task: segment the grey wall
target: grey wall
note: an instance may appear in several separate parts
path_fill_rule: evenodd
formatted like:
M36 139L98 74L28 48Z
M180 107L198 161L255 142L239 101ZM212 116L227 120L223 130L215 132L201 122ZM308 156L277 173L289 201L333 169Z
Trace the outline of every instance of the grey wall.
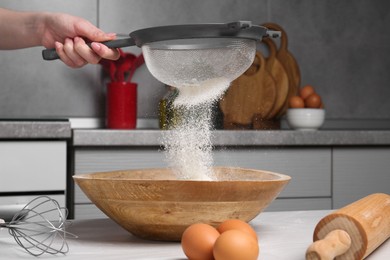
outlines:
M302 84L312 84L322 96L326 106L328 119L369 119L390 120L390 44L390 2L386 0L330 0L324 1L312 0L123 0L21 0L0 0L0 7L24 10L61 11L84 17L108 32L128 32L138 29L152 26L174 24L212 22L227 22L237 20L251 20L255 23L276 22L284 27L289 37L289 48L296 58L300 66L302 77ZM100 66L92 65L76 70L68 68L59 62L46 62L41 59L41 47L15 51L0 51L0 118L53 117L104 117L104 103L105 87L100 74ZM143 66L135 76L135 81L139 83L138 108L138 117L143 118L157 118L157 103L166 90ZM127 47L126 51L139 54L140 49Z

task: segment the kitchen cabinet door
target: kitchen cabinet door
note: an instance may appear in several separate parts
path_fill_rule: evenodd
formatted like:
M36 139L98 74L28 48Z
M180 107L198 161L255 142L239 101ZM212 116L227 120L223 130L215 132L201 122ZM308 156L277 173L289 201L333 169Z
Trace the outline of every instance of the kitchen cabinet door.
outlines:
M216 165L220 165L238 167L242 167L270 171L285 174L290 176L291 180L278 197L283 198L331 198L331 148L327 147L311 147L307 148L299 147L271 148L258 147L256 148L226 148L216 150L214 156Z
M333 207L338 208L342 207L372 193L376 193L380 192L390 194L390 147L334 147L333 152Z
M66 141L0 141L0 193L5 193L10 192L14 193L21 192L58 191L65 191L66 187Z
M240 148L234 147L217 147L214 153L215 165L249 168L272 171L289 175L293 178L276 200L267 210L297 210L330 209L332 204L331 193L331 148L266 148L262 147L250 148L244 147ZM166 167L165 155L155 147L119 148L78 148L75 152L75 174L130 169ZM95 207L76 184L74 197L75 207L75 219L106 216Z

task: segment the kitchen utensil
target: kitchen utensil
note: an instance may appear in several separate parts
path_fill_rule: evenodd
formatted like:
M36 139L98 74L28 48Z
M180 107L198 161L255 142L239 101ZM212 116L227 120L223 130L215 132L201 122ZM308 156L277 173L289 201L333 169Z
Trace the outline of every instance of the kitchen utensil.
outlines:
M250 21L239 21L225 24L203 24L177 25L153 27L134 31L130 33L130 37L110 41L102 42L105 45L110 48L118 48L132 46L137 45L135 46L141 47L146 44L155 43L160 43L154 46L157 47L162 47L164 50L169 48L176 50L183 48L187 49L191 49L190 45L182 46L180 40L185 39L195 39L192 43L192 47L196 49L202 48L213 47L212 43L208 43L208 38L220 38L260 40L265 36L276 37L280 37L280 32L271 31L262 26L252 25ZM60 59L54 48L42 50L43 59L48 60ZM234 41L229 42L234 44Z
M21 210L25 206L23 205L17 204L15 205L0 205L0 218L5 222L11 221L14 215Z
M275 81L276 91L276 98L273 106L267 117L269 119L274 119L286 102L288 94L289 88L289 82L288 75L285 69L281 63L277 58L277 49L276 45L272 39L268 38L264 38L262 42L268 47L269 53L268 57L266 58L266 62L265 66L267 71L271 74Z
M336 258L341 260L344 259L348 260L353 259L363 259L370 254L385 241L390 237L390 195L381 193L377 193L368 196L346 206L323 218L317 225L314 231L313 239L314 243L309 247L306 253L306 259L310 260L315 259L327 260Z
M100 63L105 71L109 73L111 82L131 82L133 76L138 67L139 67L144 63L144 59L142 54L137 56L131 53L127 53L119 49L120 55L119 60L113 60L101 59Z
M66 240L66 235L76 236L65 231L67 212L66 208L60 207L57 201L46 196L40 196L30 202L20 211L16 214L14 216L10 222L0 222L0 228L7 228L10 235L12 235L17 243L29 253L34 256L38 256L45 253L54 254L62 253L63 254L67 253L69 249Z
M135 72L140 66L144 64L145 61L144 60L143 54L141 54L137 56L130 65L129 72L129 73L126 79L127 82L131 82L133 76Z
M74 180L91 201L108 216L131 233L138 237L155 240L161 240L180 241L182 233L189 225L199 222L210 224L215 226L227 219L234 218L249 221L255 217L275 199L291 178L285 175L266 171L226 167L213 167L217 181L187 180L178 180L174 172L170 168L160 169L148 169L107 172L78 175L73 176Z
M252 68L249 69L248 73L246 72L233 82L220 102L220 107L224 115L224 126L229 128L229 124L247 125L252 123L253 117L256 113L260 118L266 118L274 104L276 96L276 90L275 81L265 67L265 60L261 53L257 52Z
M282 108L277 115L277 117L281 117L286 111L288 107L288 99L292 96L297 95L300 85L301 78L300 73L299 67L294 57L288 49L288 37L286 31L279 25L275 23L267 23L262 26L264 26L271 29L281 31L281 37L280 44L279 48L277 52L277 59L281 62L285 69L288 75L289 83L289 90L287 98Z
M252 25L251 22L244 22L240 21L235 23L219 24L181 25L157 27L139 30L130 33L130 37L126 45L136 45L142 49L146 65L153 76L165 84L179 88L184 87L199 87L207 86L207 82L219 79L230 82L239 76L249 67L253 60L256 49L256 42L267 36L276 37L280 36L279 32L269 31L266 27ZM43 55L44 59L54 59L58 57L53 50L44 50ZM103 44L117 47L114 40ZM207 91L213 90L211 88L203 87L202 90Z

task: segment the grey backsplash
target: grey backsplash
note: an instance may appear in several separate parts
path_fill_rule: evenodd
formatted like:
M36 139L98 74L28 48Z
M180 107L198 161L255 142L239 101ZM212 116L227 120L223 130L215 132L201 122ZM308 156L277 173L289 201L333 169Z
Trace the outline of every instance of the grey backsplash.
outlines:
M20 10L36 10L65 12L84 17L108 32L127 33L137 29L154 26L174 24L226 22L238 20L251 20L255 25L273 21L283 26L287 32L289 41L289 49L299 62L303 85L310 84L314 86L322 97L326 107L328 120L363 120L367 123L371 120L390 121L390 28L390 1L386 0L340 0L198 0L52 0L0 0L0 6ZM71 69L57 61L48 62L41 59L41 48L36 48L0 52L0 118L75 117L94 117L103 118L105 111L105 85L101 78L101 68L97 65L89 65L81 69ZM138 85L138 118L158 118L158 101L166 91L163 85L153 78L144 66L137 71L134 80ZM141 53L137 47L123 49L127 52Z

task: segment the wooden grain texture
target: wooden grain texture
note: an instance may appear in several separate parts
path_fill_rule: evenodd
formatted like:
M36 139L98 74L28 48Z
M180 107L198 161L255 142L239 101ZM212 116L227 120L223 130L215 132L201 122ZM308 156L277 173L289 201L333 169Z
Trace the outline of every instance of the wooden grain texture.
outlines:
M292 54L288 49L288 37L286 32L283 27L275 23L267 23L263 25L269 29L281 31L280 45L277 52L277 59L281 62L285 69L288 75L289 81L289 88L288 97L283 107L280 111L277 116L279 117L285 114L288 107L288 99L292 96L297 94L301 83L301 79L300 70L298 64L296 60Z
M246 221L250 221L272 202L290 180L290 176L265 171L224 167L215 167L214 171L219 181L202 181L178 180L172 171L168 169L150 169L119 171L78 175L73 177L75 181L92 202L107 215L132 234L142 238L157 240L179 241L186 227L194 223L201 222L215 226L227 219L236 218Z
M372 194L346 206L323 218L317 225L314 231L313 237L313 241L324 239L329 233L335 230L343 230L347 232L351 239L352 243L349 250L335 259L343 259L347 260L352 259L364 259L370 254L379 246L390 237L390 195L382 193L375 193L377 194Z
M277 57L277 47L274 41L270 38L264 38L262 41L267 47L269 51L269 55L266 59L266 69L271 75L275 79L276 92L276 96L274 104L270 112L267 116L267 119L273 119L279 113L283 106L286 102L289 91L289 80L288 75L284 67Z
M224 115L224 125L228 125L226 121L231 124L247 125L251 125L254 115L256 114L264 118L269 114L274 104L276 96L276 90L275 81L271 75L266 69L265 64L265 60L261 53L257 51L254 63L249 69L249 70L234 81L232 83L228 90L220 102L220 108Z
M338 256L343 254L348 251L350 247L352 242L351 238L348 233L341 229L337 229L330 232L326 235L324 239L318 240L313 243L306 251L306 260L332 260Z

